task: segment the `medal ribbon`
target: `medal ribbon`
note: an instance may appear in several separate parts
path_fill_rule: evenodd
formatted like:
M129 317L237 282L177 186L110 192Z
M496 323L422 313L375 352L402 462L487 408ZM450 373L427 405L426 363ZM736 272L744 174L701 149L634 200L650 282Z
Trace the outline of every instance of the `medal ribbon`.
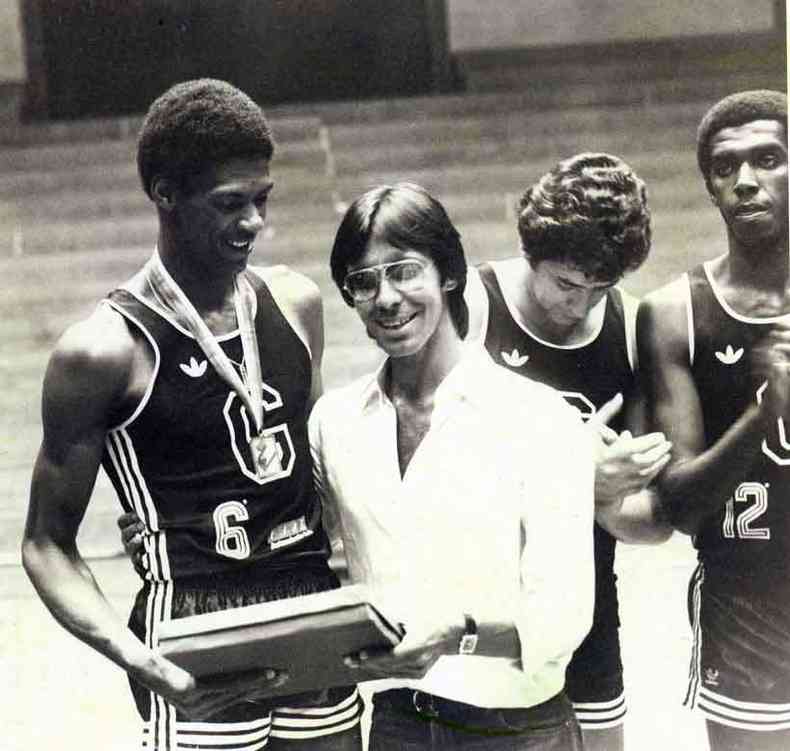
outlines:
M160 306L169 313L192 334L214 369L239 396L255 423L255 435L259 434L263 427L263 402L260 358L257 339L253 326L252 313L255 303L255 291L241 271L234 280L234 307L241 336L244 366L240 377L215 337L190 301L164 266L156 250L145 266L147 281Z

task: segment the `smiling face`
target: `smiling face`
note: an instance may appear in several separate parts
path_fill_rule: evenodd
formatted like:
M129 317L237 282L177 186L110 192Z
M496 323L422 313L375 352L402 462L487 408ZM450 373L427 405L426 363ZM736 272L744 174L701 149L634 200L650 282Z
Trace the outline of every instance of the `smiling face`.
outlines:
M419 260L423 264L422 285L411 291L399 291L384 275L380 273L378 291L374 298L366 302L355 303L355 308L369 335L388 356L397 358L415 355L434 345L440 345L445 337L457 338L447 306L447 291L455 286L451 279L441 283L439 272L429 257L417 251L399 249L378 238L374 232L362 257L347 269L349 273L369 267L411 259Z
M526 279L527 313L530 320L538 329L560 337L568 336L584 324L591 311L601 300L606 293L616 282L606 282L590 278L580 269L570 264L551 260L544 260L530 267Z
M237 273L246 267L256 237L264 225L268 197L273 185L269 177L269 161L263 158L236 158L215 165L189 180L187 190L174 190L170 210L175 240L180 256L208 278L227 273Z
M774 120L756 120L739 126L725 128L716 133L710 140L711 165L709 179L709 191L712 199L719 209L731 235L743 247L775 243L787 238L788 222L788 182L786 133L783 124Z

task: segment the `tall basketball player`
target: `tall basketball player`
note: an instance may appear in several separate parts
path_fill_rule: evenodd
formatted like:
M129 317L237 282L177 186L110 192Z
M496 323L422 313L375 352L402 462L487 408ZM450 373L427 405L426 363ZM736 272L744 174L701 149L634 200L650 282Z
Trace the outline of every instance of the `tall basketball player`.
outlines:
M254 692L283 674L222 686L202 682L155 653L158 630L162 620L329 589L340 585L327 563L328 546L313 485L307 430L308 410L319 392L323 331L320 299L315 284L285 268L248 268L248 259L263 224L273 183L269 170L273 147L269 124L252 99L225 82L205 79L175 85L152 104L138 143L138 165L143 187L156 209L160 227L155 252L138 274L109 295L89 318L70 327L60 340L47 368L43 393L44 436L34 470L23 552L23 564L46 605L65 628L127 671L142 720L144 747L151 749L267 749L353 750L361 748L359 729L360 703L354 686L260 704ZM110 607L77 549L76 536L101 465L110 477L125 511L135 511L144 526L148 572L126 627Z
M720 212L726 227L727 251L647 297L639 313L640 343L653 420L674 442L673 458L660 479L660 490L674 526L693 537L700 560L689 587L689 608L694 637L686 704L704 714L712 751L775 751L790 748L790 445L790 267L788 251L787 101L784 92L750 91L729 96L712 107L701 121L697 137L697 159L711 200Z

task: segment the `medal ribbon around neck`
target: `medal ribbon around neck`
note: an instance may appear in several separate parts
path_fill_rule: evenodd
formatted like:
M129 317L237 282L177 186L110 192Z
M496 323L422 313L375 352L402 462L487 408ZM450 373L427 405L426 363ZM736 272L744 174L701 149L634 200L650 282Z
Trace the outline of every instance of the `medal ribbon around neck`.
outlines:
M241 336L244 365L241 378L216 339L190 301L164 266L157 250L146 265L146 277L153 293L161 306L193 335L214 369L239 396L255 423L255 435L259 434L263 427L263 406L262 379L258 344L253 325L252 314L256 293L241 271L234 279L234 307Z

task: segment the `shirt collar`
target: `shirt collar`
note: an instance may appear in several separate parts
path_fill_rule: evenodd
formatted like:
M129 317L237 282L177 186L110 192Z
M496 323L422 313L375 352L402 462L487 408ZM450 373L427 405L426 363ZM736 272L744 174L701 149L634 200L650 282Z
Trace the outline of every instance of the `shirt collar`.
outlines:
M449 403L460 401L469 401L475 404L483 404L488 390L481 376L491 367L497 367L482 344L477 342L464 343L462 357L438 386L435 397L435 408L440 408ZM384 389L389 361L387 357L362 386L360 405L362 413L371 412L391 403Z

